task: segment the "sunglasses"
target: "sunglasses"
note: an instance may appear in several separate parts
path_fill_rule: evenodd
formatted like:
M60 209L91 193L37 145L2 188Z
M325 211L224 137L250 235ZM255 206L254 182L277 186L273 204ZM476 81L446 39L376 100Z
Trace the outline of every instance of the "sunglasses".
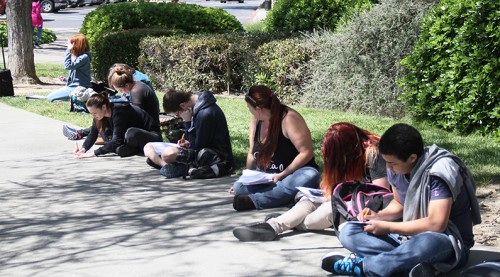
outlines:
M257 107L257 101L251 97L252 89L251 87L245 94L245 100L254 107Z

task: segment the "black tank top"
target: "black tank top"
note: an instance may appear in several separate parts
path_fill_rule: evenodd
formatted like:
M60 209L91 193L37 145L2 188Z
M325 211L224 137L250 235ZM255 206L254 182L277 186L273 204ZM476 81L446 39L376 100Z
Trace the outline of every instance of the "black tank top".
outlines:
M272 173L277 173L281 172L286 169L299 153L298 151L290 140L283 135L281 127L280 129L277 147L271 159L271 163L267 169L265 169L265 172ZM262 121L258 121L255 132L254 137L254 146L252 150L253 154L254 160L256 160L261 144L259 139L260 137L260 132ZM317 169L318 167L313 157L305 166L311 166Z

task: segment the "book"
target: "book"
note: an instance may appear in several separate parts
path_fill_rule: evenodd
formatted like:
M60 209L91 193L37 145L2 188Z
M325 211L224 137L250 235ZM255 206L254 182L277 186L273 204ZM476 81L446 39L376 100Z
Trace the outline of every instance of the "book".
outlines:
M242 183L245 185L253 185L271 183L273 182L272 177L275 174L254 170L244 169L240 178L236 181Z
M323 190L319 189L315 189L306 187L297 187L297 189L301 192L310 200L314 203L323 203L325 199L324 197Z

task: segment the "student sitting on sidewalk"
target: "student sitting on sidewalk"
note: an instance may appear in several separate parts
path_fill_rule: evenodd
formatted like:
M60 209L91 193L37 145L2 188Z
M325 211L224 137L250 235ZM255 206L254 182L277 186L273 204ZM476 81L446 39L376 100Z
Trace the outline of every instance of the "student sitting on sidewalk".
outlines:
M149 77L145 74L123 63L116 63L109 69L108 80L108 84L114 89L121 93L120 97L116 98L110 98L110 102L130 102L140 107L151 115L152 118L158 120L159 125L159 102L151 83ZM87 136L90 132L90 127L78 130L67 125L63 125L63 135L67 137L70 140L80 140Z
M378 212L368 210L360 212L358 219L367 223L365 225L346 223L340 231L339 239L343 246L352 252L351 256L347 257L333 253L323 257L322 268L336 275L365 276L390 276L395 273L413 276L434 276L435 271L444 272L464 266L467 262L471 247L474 245L473 225L481 222L478 204L475 194L476 187L470 172L460 159L446 150L433 145L424 149L422 135L414 128L406 124L396 124L389 128L380 139L379 150L387 164L389 183L393 186L394 198L386 208ZM397 220L402 218L402 222Z
M249 150L247 155L246 164L246 169L257 169L264 172L273 174L272 179L272 184L245 185L240 182L235 182L230 192L234 192L233 208L238 211L258 209L265 209L286 206L292 203L294 198L298 191L297 187L302 186L312 188L318 188L320 175L315 161L311 134L306 122L298 112L282 104L276 95L266 86L258 85L250 88L245 96L246 105L253 117L250 122L249 139Z
M386 175L386 163L379 154L377 149L379 137L352 124L343 122L334 124L328 129L323 142L322 151L324 163L323 179L319 186L323 190L325 202L321 203L315 203L299 192L296 197L300 199L290 210L280 216L270 218L264 223L238 227L233 230L233 234L241 241L267 241L274 240L278 234L294 228L301 230L322 230L333 226L331 195L335 184L350 180L357 180L374 183L382 186L389 187Z
M107 95L103 93L96 93L90 97L86 104L87 108L94 118L90 132L81 148L77 146L75 153L75 158L86 158L104 155L110 153L115 153L122 157L131 156L142 152L143 147L149 142L158 141L162 141L159 125L153 120L149 114L137 106L129 103L110 103ZM105 141L105 145L93 151L86 151L93 146L97 139L99 132ZM106 137L105 134L111 133L112 137Z
M173 178L183 176L187 170L187 164L194 162L199 151L205 148L211 149L217 153L222 160L227 162L228 172L234 167L234 160L232 152L231 141L225 115L221 109L216 103L216 99L209 90L194 94L174 89L170 89L164 94L163 103L164 112L168 114L172 113L183 119L186 133L176 146L170 143L160 142L148 143L144 148L144 153L147 158L147 163L152 166L159 169L161 174L168 178Z

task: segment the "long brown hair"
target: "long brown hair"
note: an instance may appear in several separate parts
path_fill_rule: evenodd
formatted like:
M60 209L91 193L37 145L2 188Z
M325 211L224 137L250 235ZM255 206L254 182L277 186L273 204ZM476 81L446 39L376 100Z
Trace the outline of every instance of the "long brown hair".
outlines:
M107 109L112 109L111 104L108 97L106 93L96 93L89 97L89 98L86 103L87 108L91 107L101 109L103 105L106 105ZM96 121L96 126L98 130L102 132L105 131L106 127L108 127L108 121L103 118L103 119L99 120L95 119Z
M257 142L260 143L259 153L256 158L258 167L265 169L270 165L273 153L274 153L277 147L279 135L281 131L281 126L282 120L288 111L288 107L282 104L269 87L262 85L258 85L250 87L245 96L245 101L255 108L269 109L271 113L270 123L268 129L268 136L263 144L259 141Z
M378 155L378 151L377 147L380 139L377 135L362 129L350 123L340 122L330 126L325 136L322 148L322 152L324 163L323 178L320 184L320 188L324 190L325 196L330 197L334 187L337 183L350 180L362 180L367 174L366 167L374 165L368 165L371 156L371 160Z
M85 35L81 34L77 34L70 38L70 42L74 45L73 46L71 50L71 54L74 56L78 56L85 52L90 51L90 48L88 40Z

